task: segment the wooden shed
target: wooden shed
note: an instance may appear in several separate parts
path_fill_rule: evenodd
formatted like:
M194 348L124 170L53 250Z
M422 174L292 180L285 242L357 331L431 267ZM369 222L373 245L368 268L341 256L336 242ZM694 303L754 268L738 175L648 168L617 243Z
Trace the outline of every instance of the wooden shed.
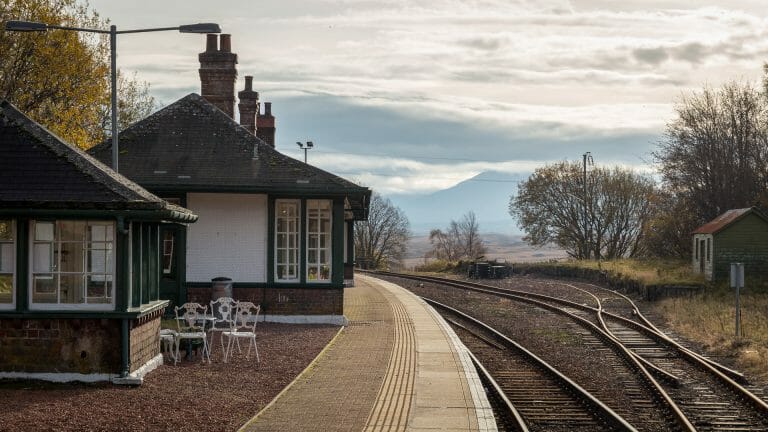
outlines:
M696 229L693 233L693 250L692 263L694 273L703 273L707 281L721 281L729 277L730 263L740 262L745 264L745 274L747 278L760 274L765 274L768 269L768 218L755 208L742 208L729 210L707 223Z

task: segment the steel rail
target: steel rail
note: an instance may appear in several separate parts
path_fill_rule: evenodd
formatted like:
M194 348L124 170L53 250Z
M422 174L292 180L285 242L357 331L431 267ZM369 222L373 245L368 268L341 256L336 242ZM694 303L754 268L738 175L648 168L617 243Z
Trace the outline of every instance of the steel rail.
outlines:
M545 361L524 347L487 324L467 314L449 306L431 299L424 297L420 297L427 303L440 309L447 310L471 322L488 331L501 340L506 346L519 352L527 358L538 367L544 370L564 386L568 391L572 392L589 405L589 407L603 413L608 417L602 417L603 420L608 422L612 426L627 431L638 431L635 427L630 424L622 417L601 401L582 387Z
M634 302L627 296L617 291L589 283L584 283L584 285L590 286L619 296L629 303L633 309L633 313L643 322L641 324L623 317L618 316L614 314L606 313L613 318L628 322L636 325L643 324L635 328L650 334L655 333L659 337L668 343L683 351L685 351L695 356L708 363L733 379L740 383L747 383L745 376L741 373L701 355L681 345L657 327L646 317L642 313ZM564 284L567 286L573 286L569 284Z
M474 283L424 276L419 276L389 272L378 272L381 274L411 279L438 283L463 289L468 289L489 294L502 296L510 299L528 303L564 315L577 322L603 340L640 373L649 388L669 410L677 423L684 431L695 432L696 429L687 417L666 391L652 375L635 353L626 347L618 340L601 329L592 322L548 303L526 296L518 295L510 290ZM548 296L543 296L551 300L567 302L569 307L576 305L582 310L585 306Z

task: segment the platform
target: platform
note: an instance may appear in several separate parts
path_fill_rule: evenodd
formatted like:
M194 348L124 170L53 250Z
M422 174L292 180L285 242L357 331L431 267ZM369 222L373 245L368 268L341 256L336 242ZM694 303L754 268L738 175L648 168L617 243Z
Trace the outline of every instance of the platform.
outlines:
M496 427L491 409L466 349L443 319L419 298L401 287L369 276L357 274L355 280L356 286L345 289L344 306L349 323L308 368L270 404L242 427L241 431L415 431L495 431Z

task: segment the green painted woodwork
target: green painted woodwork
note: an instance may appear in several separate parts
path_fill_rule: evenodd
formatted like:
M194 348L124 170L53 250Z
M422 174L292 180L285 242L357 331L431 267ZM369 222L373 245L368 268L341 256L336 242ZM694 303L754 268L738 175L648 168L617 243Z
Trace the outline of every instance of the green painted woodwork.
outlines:
M343 237L345 228L344 217L344 197L323 195L307 197L311 199L332 199L332 205L332 257L331 261L332 273L330 283L311 283L306 281L306 264L307 254L306 247L307 235L306 226L307 210L306 195L298 196L293 194L289 195L269 196L267 201L268 205L267 266L267 283L263 286L293 288L338 288L343 287L344 279L344 268ZM274 265L275 255L274 251L275 237L275 203L276 199L300 199L300 223L299 242L300 276L299 283L275 283ZM256 283L243 282L236 283L234 287L261 287L262 284Z
M347 231L347 255L344 259L345 264L350 265L354 265L355 258L354 247L354 225L355 225L353 221L349 221L348 223L345 223L345 228Z
M16 267L16 311L23 311L28 310L29 272L29 220L24 218L16 219Z
M332 269L331 282L335 285L343 285L344 281L344 264L345 260L344 253L344 232L346 229L346 224L344 218L344 200L337 198L333 200L332 209Z
M56 219L60 220L67 219L110 220L115 220L119 217L123 217L127 220L140 221L171 221L183 223L188 223L196 221L197 217L171 210L106 210L100 209L96 210L82 209L37 209L15 208L4 208L0 210L0 216L4 216L16 218L24 217L32 219Z
M131 307L138 307L140 304L140 297L134 292L136 287L142 283L141 279L142 267L142 255L143 251L141 247L141 223L133 223L131 232L132 240L132 251L131 249L132 257L132 278L131 283L132 289L129 298Z
M730 268L730 263L741 262L745 264L745 274L746 278L766 275L768 271L768 222L753 212L732 223L720 231L714 234L712 243L713 253L714 274L715 280L723 280L729 278Z
M268 204L267 219L268 217L267 229L267 282L271 284L275 282L275 250L274 246L275 242L275 215L276 210L275 205L276 197L272 196L268 196L267 202Z

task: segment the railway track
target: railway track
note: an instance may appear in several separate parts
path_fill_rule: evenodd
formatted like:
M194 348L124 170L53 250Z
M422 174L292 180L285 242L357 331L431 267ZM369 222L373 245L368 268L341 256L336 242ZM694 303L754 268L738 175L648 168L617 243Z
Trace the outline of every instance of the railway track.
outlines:
M630 305L632 319L603 311L601 299L593 291L606 289L592 285L589 290L568 284L571 289L580 290L592 298L593 306L535 293L496 287L470 282L390 273L389 275L476 291L534 305L590 322L608 334L610 339L624 347L639 365L637 369L645 369L653 373L659 380L647 380L673 413L678 427L684 430L715 431L768 431L768 404L742 385L745 381L743 375L703 357L680 345L655 327L640 312L631 300L615 292Z
M603 430L636 431L627 421L572 380L525 348L483 322L446 305L424 298L431 305L436 307L458 333L484 371L489 374L494 385L509 401L515 414L503 416L502 429L517 431L599 431ZM512 423L510 417L516 419Z

